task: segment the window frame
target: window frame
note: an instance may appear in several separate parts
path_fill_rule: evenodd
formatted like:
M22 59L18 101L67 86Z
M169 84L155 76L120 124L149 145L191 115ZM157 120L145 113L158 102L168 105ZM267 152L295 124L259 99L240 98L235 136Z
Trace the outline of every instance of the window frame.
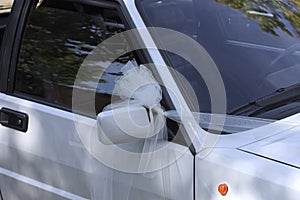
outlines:
M6 29L4 33L0 54L0 92L7 93L8 93L8 89L11 82L9 78L9 74L10 74L12 70L10 67L13 60L13 55L16 51L15 46L17 39L16 37L18 36L20 32L18 30L20 23L24 17L25 14L27 9L26 8L30 2L29 1L15 0L9 18L9 24L6 28Z

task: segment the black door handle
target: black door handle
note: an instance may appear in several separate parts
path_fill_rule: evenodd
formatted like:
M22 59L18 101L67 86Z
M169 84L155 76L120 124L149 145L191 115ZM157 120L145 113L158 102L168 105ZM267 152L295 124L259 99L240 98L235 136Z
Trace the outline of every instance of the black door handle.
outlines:
M29 119L27 114L25 113L20 112L16 111L6 108L1 108L0 111L0 124L3 126L14 129L19 131L26 132L28 128L28 123Z

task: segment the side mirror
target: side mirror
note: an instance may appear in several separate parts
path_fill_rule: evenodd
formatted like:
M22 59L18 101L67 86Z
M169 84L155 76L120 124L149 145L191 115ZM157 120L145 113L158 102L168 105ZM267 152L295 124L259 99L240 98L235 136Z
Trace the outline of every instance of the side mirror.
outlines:
M135 105L129 105L129 106L117 108L113 108L112 110L105 111L100 113L97 117L97 121L98 139L104 144L117 144L129 142L143 138L146 138L151 132L151 126L147 110L144 107Z

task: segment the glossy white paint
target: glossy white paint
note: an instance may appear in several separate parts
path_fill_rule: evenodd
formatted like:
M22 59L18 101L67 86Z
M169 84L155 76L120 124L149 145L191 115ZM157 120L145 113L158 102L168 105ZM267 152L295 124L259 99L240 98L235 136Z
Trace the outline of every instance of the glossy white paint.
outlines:
M47 187L48 183L55 188L89 199L138 199L142 196L146 199L165 199L166 196L170 199L192 199L193 171L193 157L190 152L186 152L179 160L162 170L145 174L133 174L116 171L109 168L93 158L82 145L77 135L74 125L72 113L64 111L44 105L3 94L0 93L0 103L1 107L6 107L27 113L29 117L29 127L27 132L23 133L1 126L0 127L0 148L2 152L0 159L0 166L10 171L32 179L44 184L40 184L38 188L34 184L28 193L35 194L42 198L45 194L39 190L47 191ZM8 199L32 199L32 196L28 197L23 195L25 186L18 188L13 187L21 180L13 177L11 183L0 178L0 188L14 188L14 194L4 191L3 194ZM96 125L96 119L91 119L83 116L77 119L86 124L87 129ZM108 174L112 174L110 178L114 187L110 189L113 194L107 194L107 188L112 184L107 180ZM96 131L90 133L91 140L98 141ZM171 149L182 148L181 145L171 144ZM135 147L136 143L128 143L130 149ZM58 199L63 198L60 196L52 196L51 199ZM131 192L128 194L129 187ZM16 197L15 194L21 195Z
M300 191L299 186L300 170L295 168L247 153L234 149L215 149L204 159L196 158L196 200L237 200L244 199L248 200L283 199L288 199L295 200L299 199ZM226 183L229 187L228 193L225 197L218 193L218 184Z
M300 191L299 185L300 175L299 169L288 165L293 165L298 166L299 160L297 154L297 138L296 133L299 132L300 122L299 124L300 113L283 120L261 127L247 131L220 137L217 145L211 149L207 149L209 155L204 158L201 157L201 152L196 158L196 199L202 200L237 200L241 199L252 200L279 199L299 199ZM226 183L229 187L228 195L224 196L219 194L217 188L220 183Z
M103 143L108 145L113 144L124 143L138 140L138 138L147 138L147 135L151 134L151 125L149 119L148 114L145 108L141 106L130 106L126 107L122 107L116 108L112 110L105 111L97 115L98 129L97 127L98 136L99 140Z
M241 149L248 152L267 158L290 165L300 168L300 150L299 146L300 142L300 125L297 126L287 131L285 131L279 134L251 144L245 146L240 148Z
M50 185L40 182L30 178L14 172L8 170L3 168L0 168L0 174L6 176L23 183L27 184L45 191L49 192L67 199L78 200L89 200L87 199L82 197L65 191L54 187Z

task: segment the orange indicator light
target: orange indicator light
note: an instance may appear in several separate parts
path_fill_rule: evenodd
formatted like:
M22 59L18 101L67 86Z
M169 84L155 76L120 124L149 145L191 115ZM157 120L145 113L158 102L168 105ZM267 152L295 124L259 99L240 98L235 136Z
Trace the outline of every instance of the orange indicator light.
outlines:
M223 183L225 184L221 184L218 186L218 190L221 195L224 196L226 195L228 191L228 188L227 184Z

